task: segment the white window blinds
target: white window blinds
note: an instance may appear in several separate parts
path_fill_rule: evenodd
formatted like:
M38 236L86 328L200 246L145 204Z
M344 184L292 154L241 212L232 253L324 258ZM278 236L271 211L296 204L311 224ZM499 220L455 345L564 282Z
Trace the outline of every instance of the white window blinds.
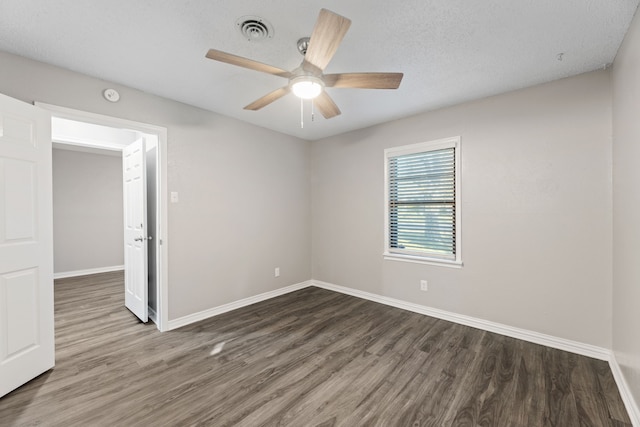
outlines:
M456 149L455 145L444 148L439 148L399 155L387 154L388 234L388 252L395 253L431 257L456 261Z

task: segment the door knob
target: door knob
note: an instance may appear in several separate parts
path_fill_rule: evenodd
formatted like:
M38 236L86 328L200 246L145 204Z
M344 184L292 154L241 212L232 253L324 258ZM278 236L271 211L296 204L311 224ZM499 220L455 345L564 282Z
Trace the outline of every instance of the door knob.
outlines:
M134 238L134 241L143 241L144 239L142 236L140 237Z

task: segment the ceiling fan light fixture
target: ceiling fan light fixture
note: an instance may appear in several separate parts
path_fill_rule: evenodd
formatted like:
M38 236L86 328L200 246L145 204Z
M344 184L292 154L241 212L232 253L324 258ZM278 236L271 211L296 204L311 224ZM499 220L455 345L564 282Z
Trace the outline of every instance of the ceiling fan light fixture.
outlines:
M321 9L310 37L298 39L298 50L305 56L299 67L289 71L243 57L214 49L209 49L206 55L207 58L232 65L288 79L288 84L265 95L244 107L245 110L256 111L291 93L300 98L302 115L304 100L317 98L316 102L311 104L313 114L314 105L326 120L341 114L340 110L327 92L323 93L325 87L371 89L397 89L403 77L403 73L383 73L379 72L324 74L324 70L331 60L351 25L351 20L326 9ZM237 23L249 40L259 39L260 35L265 33L264 28L266 22L258 17L249 17Z
M323 81L317 77L311 76L303 76L292 79L290 85L291 89L295 96L304 99L313 99L320 95L322 92L324 85Z

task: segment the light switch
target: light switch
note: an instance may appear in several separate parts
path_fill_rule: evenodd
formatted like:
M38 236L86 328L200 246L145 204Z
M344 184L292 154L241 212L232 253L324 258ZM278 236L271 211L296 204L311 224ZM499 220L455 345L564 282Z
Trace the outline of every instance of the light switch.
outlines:
M170 195L170 199L171 203L178 203L179 199L178 196L178 192L171 192Z

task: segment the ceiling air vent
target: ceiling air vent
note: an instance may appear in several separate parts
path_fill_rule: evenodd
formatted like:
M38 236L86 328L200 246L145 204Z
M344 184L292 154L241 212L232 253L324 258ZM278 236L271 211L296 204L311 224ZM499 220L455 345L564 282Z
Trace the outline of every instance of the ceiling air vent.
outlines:
M243 16L236 21L236 25L243 36L245 38L249 41L259 41L272 38L273 36L273 27L268 22L261 18L256 16Z

